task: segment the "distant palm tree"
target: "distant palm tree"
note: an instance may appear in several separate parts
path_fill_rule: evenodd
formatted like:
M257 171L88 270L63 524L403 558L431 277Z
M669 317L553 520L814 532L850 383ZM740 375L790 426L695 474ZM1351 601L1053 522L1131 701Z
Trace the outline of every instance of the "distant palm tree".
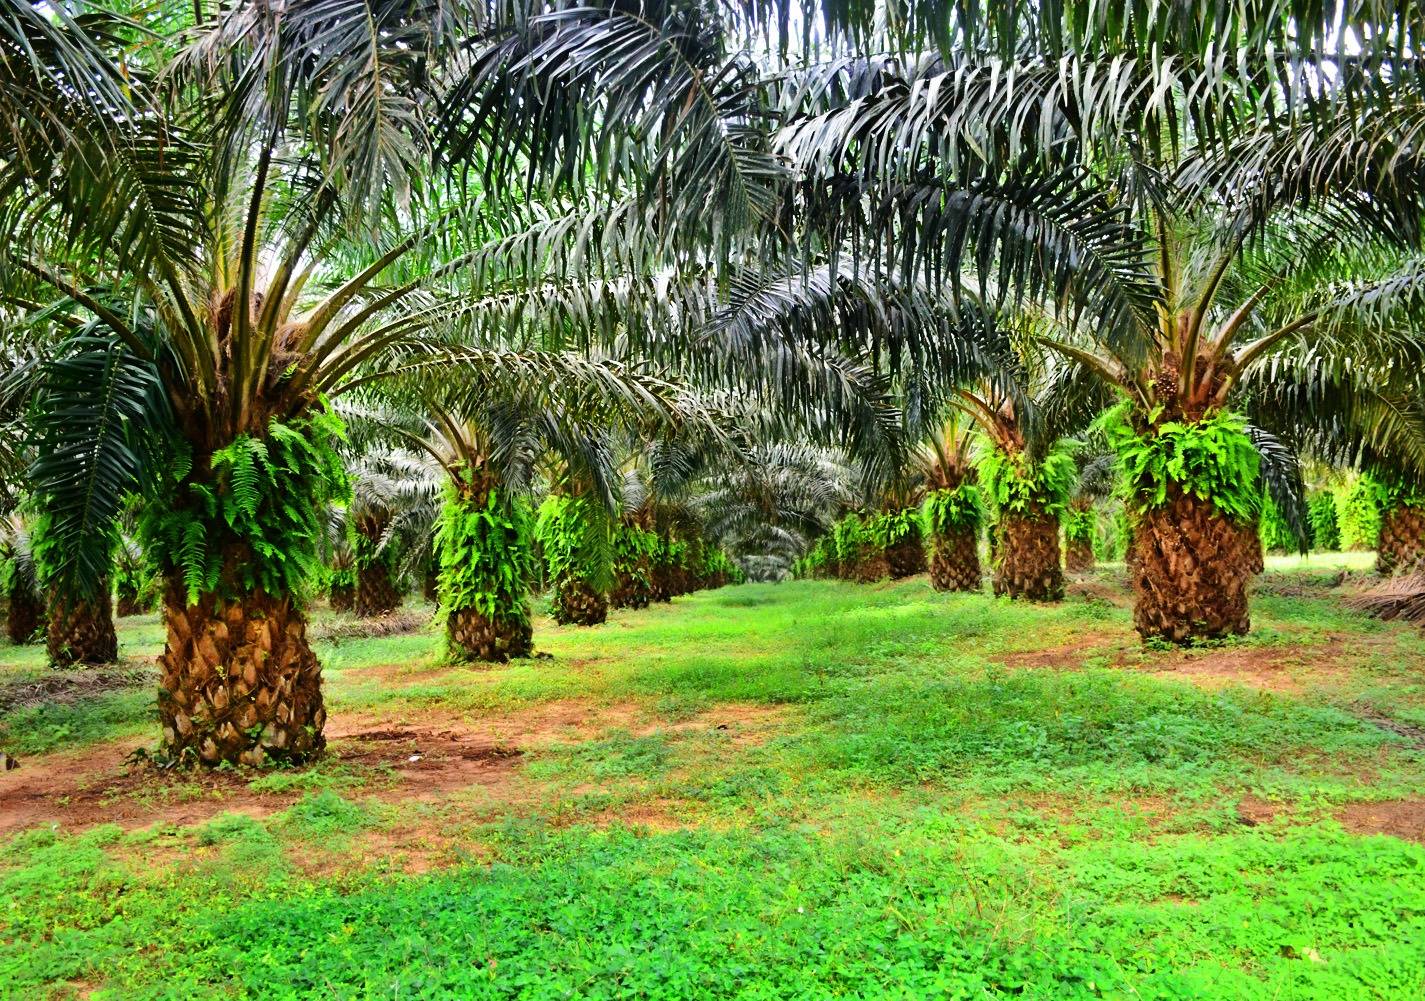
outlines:
M1086 14L1079 6L1008 3L980 22L981 4L957 5L919 23L918 35L949 41L936 53L909 45L911 55L828 63L796 76L787 92L789 119L777 142L805 176L809 209L875 269L939 282L961 295L971 283L1009 309L1049 312L1061 327L1046 343L1111 386L1125 401L1115 442L1131 459L1136 625L1143 636L1183 641L1247 629L1247 584L1260 561L1255 524L1262 480L1247 417L1264 429L1273 423L1263 384L1282 380L1319 391L1300 395L1328 422L1334 406L1321 390L1347 381L1361 361L1419 372L1425 300L1420 242L1425 206L1425 150L1415 139L1425 115L1425 74L1411 48L1422 24L1418 9L1400 3L1357 7L1214 4L1167 4L1145 17Z

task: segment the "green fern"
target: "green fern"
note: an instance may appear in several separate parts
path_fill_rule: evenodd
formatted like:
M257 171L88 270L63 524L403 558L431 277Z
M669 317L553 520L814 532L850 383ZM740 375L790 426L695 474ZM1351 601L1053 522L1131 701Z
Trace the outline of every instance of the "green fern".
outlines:
M138 523L145 551L152 553L165 574L181 578L191 604L210 592L230 593L260 589L272 595L305 595L320 577L325 511L331 502L348 496L346 473L335 447L345 437L342 423L326 408L291 423L270 422L265 439L243 434L210 455L207 478L194 478L201 467L190 453L178 455L162 501L147 505Z
M1261 511L1260 455L1246 432L1245 419L1224 409L1199 422L1157 421L1157 415L1149 415L1142 432L1133 424L1131 403L1126 402L1106 412L1097 423L1122 461L1124 502L1138 512L1165 505L1177 490L1211 502L1224 515L1239 522L1255 522Z

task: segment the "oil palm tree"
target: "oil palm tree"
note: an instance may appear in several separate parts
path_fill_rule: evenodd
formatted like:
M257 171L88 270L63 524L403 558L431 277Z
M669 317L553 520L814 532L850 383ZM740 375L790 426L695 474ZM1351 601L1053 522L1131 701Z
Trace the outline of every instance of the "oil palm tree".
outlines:
M790 575L794 565L806 552L812 539L826 534L840 515L854 504L853 474L847 462L836 450L788 435L780 434L735 453L702 474L691 489L691 504L714 551L727 553L751 580L782 580Z
M40 593L32 549L29 525L21 515L12 512L0 519L0 578L7 604L6 634L12 644L21 645L33 642L44 623L45 606Z
M855 232L859 252L882 269L939 276L953 288L975 280L1001 297L1039 301L1071 332L1048 341L1123 395L1114 441L1124 456L1133 491L1136 625L1144 636L1183 641L1247 629L1247 582L1260 559L1254 543L1260 464L1247 423L1236 413L1252 396L1245 384L1277 377L1294 352L1313 351L1343 366L1381 356L1417 370L1422 159L1413 137L1424 112L1420 67L1409 50L1420 16L1404 4L1337 10L1215 4L1173 6L1147 18L1079 17L1072 6L1011 5L974 31L955 13L945 17L958 50L824 67L788 89L788 108L810 110L777 138L807 180L809 205L827 224ZM990 220L1017 220L1009 232Z
M1064 520L1065 548L1065 569L1072 574L1094 569L1096 560L1095 547L1098 531L1100 505L1113 495L1118 484L1117 457L1105 443L1093 436L1088 435L1074 455L1076 477Z
M356 614L364 618L392 613L401 605L402 558L431 536L438 513L442 479L423 456L400 449L373 448L365 450L347 465L352 487L352 497L344 513L352 540L352 560L355 579L353 603Z
M922 506L923 529L929 552L931 584L936 590L978 592L982 586L979 540L984 515L983 502L978 485L978 473L973 458L974 441L969 422L952 417L942 422L917 444L915 455L926 488Z
M551 612L557 623L592 626L606 621L615 579L614 526L619 515L603 497L616 493L611 486L617 482L613 451L606 434L595 431L582 442L575 463L562 456L547 464L548 493L538 510L534 533L545 567L547 584L551 592Z
M395 384L392 390L416 396L407 412L422 414L423 435L393 427L408 445L429 454L445 473L444 500L436 534L440 600L445 618L448 653L455 660L501 661L531 653L532 633L527 597L536 575L536 517L530 502L540 467L553 471L554 495L579 500L583 522L562 527L579 533L575 556L594 556L587 566L564 551L553 575L556 593L579 605L602 604L612 557L607 529L619 515L622 486L608 448L610 435L677 431L687 435L727 436L728 419L685 385L648 370L646 366L596 354L568 351L530 353L522 356L523 380ZM601 533L592 543L582 538L585 530Z

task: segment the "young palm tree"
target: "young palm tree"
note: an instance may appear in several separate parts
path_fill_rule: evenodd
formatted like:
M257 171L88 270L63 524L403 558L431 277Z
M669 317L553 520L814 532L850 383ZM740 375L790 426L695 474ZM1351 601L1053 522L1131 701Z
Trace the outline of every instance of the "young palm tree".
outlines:
M63 542L52 529L53 521L49 512L42 511L32 522L30 544L39 587L46 599L46 650L51 666L66 667L78 664L95 665L111 663L117 659L118 644L113 612L110 573L105 573L94 592L69 588L59 570L64 563ZM108 535L106 562L112 561L112 554L120 548L121 540L116 526Z
M982 498L977 484L978 474L972 455L973 438L960 421L952 419L944 422L918 444L916 456L925 484L925 497L922 504L923 528L930 556L930 579L935 590L979 592L983 584L979 552L979 536L984 515Z
M1105 444L1091 439L1075 452L1076 478L1064 520L1065 548L1065 569L1071 573L1081 573L1095 568L1095 541L1098 535L1099 505L1113 494L1118 479L1117 457Z
M20 645L32 643L44 622L44 603L41 599L32 548L29 526L19 514L11 513L0 520L0 585L3 589L7 604L6 634L11 644Z
M126 534L120 538L115 557L115 614L119 617L141 615L153 610L157 602L160 583L157 573L136 539Z
M402 598L400 586L402 557L430 537L438 514L442 480L422 458L399 449L367 449L348 466L353 495L345 513L353 540L352 559L355 580L352 606L359 617L386 615L399 608Z

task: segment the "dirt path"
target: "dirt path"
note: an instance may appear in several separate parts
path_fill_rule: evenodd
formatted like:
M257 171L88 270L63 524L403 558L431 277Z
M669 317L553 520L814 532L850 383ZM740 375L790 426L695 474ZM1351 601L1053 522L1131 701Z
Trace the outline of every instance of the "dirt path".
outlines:
M285 809L321 783L299 781L304 776L328 775L336 788L358 782L362 793L386 802L434 802L461 790L478 788L491 800L512 805L529 801L535 796L522 767L526 754L560 744L588 740L614 730L640 736L663 730L673 732L712 728L726 730L734 745L758 740L786 714L782 708L756 705L721 705L688 720L669 725L635 702L606 704L563 699L489 717L470 719L436 711L344 714L333 717L327 728L328 754L312 771L293 770L294 784L274 792L270 779L285 773L269 771L161 770L129 756L145 742L130 739L25 760L18 769L0 774L0 836L51 822L73 831L113 822L128 830L157 825L187 826L204 822L223 812L239 812L261 818Z

